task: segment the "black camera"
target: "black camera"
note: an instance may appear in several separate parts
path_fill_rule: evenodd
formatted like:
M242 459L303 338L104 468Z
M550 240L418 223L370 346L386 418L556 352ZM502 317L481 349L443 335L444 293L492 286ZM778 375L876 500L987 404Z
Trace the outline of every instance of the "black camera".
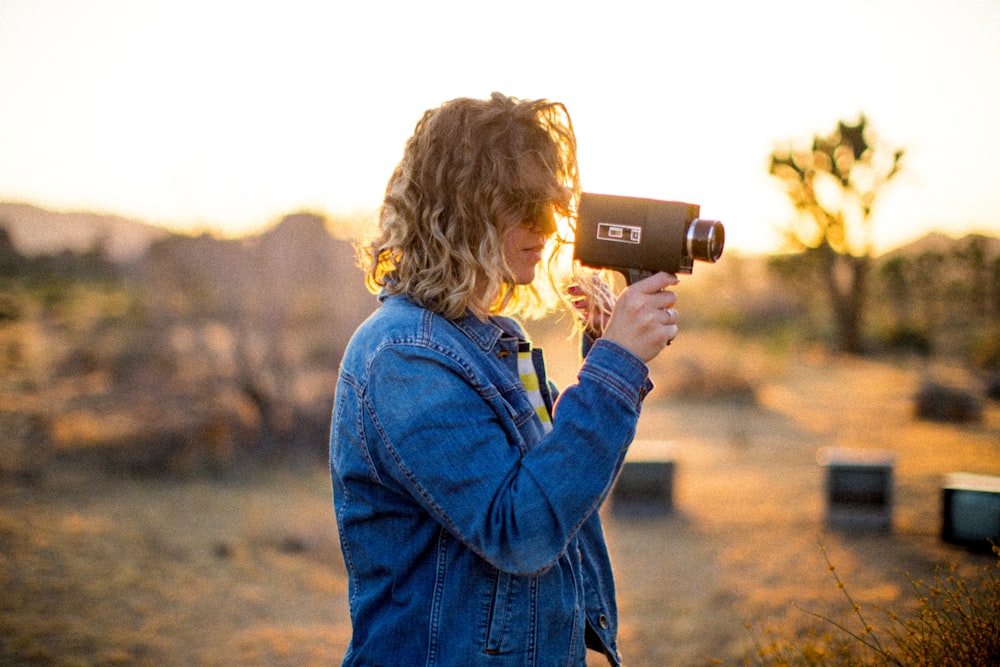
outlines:
M713 263L720 258L724 247L725 233L721 221L699 219L700 206L687 203L588 193L583 193L580 199L573 257L590 268L615 270L623 274L629 284L660 271L677 274L691 274L695 260Z

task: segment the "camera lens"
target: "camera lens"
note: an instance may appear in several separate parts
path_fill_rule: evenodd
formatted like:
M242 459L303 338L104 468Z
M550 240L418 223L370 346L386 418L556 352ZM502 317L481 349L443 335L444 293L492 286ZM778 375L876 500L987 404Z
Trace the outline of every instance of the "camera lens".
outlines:
M721 257L723 251L725 238L724 227L720 221L696 219L690 223L687 231L686 248L687 255L695 260L714 263Z

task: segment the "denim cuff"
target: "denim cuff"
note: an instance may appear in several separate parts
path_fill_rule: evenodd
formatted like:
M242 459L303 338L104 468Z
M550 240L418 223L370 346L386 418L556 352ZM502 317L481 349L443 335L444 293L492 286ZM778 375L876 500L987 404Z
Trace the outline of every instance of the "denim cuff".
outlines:
M592 374L605 383L610 385L628 401L637 407L641 404L645 397L654 387L648 376L649 368L641 359L619 344L601 338L595 341L589 350L581 369L581 374Z

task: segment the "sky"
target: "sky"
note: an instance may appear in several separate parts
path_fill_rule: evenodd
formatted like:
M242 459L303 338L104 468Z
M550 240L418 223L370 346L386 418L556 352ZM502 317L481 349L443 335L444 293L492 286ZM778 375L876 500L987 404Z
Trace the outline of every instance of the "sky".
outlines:
M0 0L0 201L22 201L58 210L85 210L131 216L182 231L214 231L227 236L259 231L298 209L371 219L405 142L422 112L456 96L486 97L494 90L522 98L547 98L565 103L575 124L583 190L697 203L703 217L723 221L729 249L770 253L780 246L779 230L793 215L779 182L767 174L770 152L833 130L839 120L853 121L863 112L883 142L906 150L904 170L879 197L873 216L875 248L881 252L936 230L959 236L972 231L1000 235L1000 0L762 0L753 3L722 0L593 3L576 0L443 1L29 0Z

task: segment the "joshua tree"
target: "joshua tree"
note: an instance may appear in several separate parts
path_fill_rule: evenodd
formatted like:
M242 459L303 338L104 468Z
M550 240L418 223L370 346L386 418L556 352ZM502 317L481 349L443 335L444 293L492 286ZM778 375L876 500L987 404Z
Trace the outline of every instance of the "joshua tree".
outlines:
M841 120L833 132L826 136L814 136L811 147L777 149L770 155L770 174L781 180L798 215L784 231L790 249L817 261L807 264L818 266L831 303L840 350L856 354L862 352L862 323L873 252L871 215L876 198L886 184L900 171L904 150L888 148L876 142L870 134L867 118L862 114L854 125Z

